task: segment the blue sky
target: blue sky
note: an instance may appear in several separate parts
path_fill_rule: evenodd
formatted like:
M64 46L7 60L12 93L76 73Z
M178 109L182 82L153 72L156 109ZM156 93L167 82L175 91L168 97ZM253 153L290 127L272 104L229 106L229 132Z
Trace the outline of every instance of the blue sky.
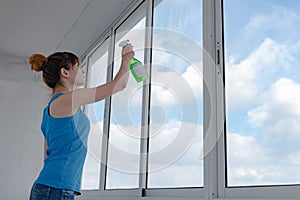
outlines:
M239 52L242 58L249 54L254 47L259 45L267 37L289 44L293 43L297 38L297 34L299 34L300 30L296 28L297 14L299 11L299 6L297 1L289 0L274 0L252 1L245 1L241 2L234 0L225 0L224 4L226 19L225 28L230 27L231 34L226 34L226 39L230 41L237 41L235 42L231 42L231 46L227 49L226 53L230 54L233 52ZM267 17L270 23L268 24L254 24L261 20L261 23L267 23ZM253 24L248 24L252 20ZM245 27L246 24L249 26ZM279 27L281 31L278 30ZM285 36L289 35L289 37ZM238 45L243 44L245 45Z

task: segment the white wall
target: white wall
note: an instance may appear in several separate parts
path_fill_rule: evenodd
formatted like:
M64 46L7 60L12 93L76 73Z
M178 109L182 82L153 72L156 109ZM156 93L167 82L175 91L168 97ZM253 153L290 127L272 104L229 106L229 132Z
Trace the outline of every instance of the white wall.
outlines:
M31 186L38 174L43 164L43 139L40 130L40 125L43 108L47 102L51 91L41 84L41 73L33 73L27 63L27 59L23 59L10 56L0 56L0 145L0 191L1 199L10 200L15 200L28 199Z

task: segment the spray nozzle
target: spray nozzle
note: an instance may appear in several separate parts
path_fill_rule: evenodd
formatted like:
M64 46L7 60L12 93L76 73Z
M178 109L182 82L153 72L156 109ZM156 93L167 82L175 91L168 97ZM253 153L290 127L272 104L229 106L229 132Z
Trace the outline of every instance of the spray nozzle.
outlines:
M119 47L124 47L128 45L129 44L129 40L127 40L129 39L125 40L119 43Z

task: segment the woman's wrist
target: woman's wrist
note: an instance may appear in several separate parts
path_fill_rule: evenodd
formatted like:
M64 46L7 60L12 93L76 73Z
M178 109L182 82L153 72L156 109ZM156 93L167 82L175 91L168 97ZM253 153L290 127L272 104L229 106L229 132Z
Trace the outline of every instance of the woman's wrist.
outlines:
M131 58L130 56L122 56L122 61L126 62L130 62Z
M126 57L122 57L122 63L126 64L129 63L130 63L131 59L131 58Z

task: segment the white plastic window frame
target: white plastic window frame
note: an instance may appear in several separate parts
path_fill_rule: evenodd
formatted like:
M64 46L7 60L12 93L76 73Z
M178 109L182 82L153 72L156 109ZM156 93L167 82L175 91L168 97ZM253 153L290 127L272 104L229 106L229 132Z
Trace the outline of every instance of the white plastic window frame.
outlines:
M233 199L237 200L250 199L256 200L271 199L299 199L300 193L300 187L297 185L286 186L240 187L227 187L226 182L225 135L224 127L225 117L224 58L223 23L223 0L203 0L203 47L205 51L203 54L205 87L203 92L204 100L204 137L208 137L210 141L217 142L212 148L209 144L204 144L204 149L209 148L210 150L204 160L204 188L185 188L163 189L146 189L146 165L147 157L141 157L139 184L139 189L104 190L106 175L105 163L102 163L100 177L100 190L88 191L83 191L83 195L78 199L108 199L112 200L117 199L127 200L143 199L144 195L147 199L191 199L203 199L207 200L212 199L229 200ZM153 0L136 0L129 9L124 12L125 14L114 23L103 37L112 36L115 32L116 27L123 23L127 18L141 3L145 3L147 7L146 20L146 27L152 27L153 21ZM149 81L143 87L143 98L142 123L148 123L146 116L148 116L149 94ZM145 53L145 63L151 62L151 50L152 36L151 29L147 29L145 37L145 46L147 47ZM108 127L110 110L110 98L105 99L105 115L104 134ZM107 140L103 140L102 149L102 159L106 160L107 152ZM111 39L108 60L108 64L112 63L114 42ZM141 140L141 153L147 152L147 140ZM107 72L107 81L111 80L112 76L112 69L110 65ZM142 130L143 136L147 135L149 130Z
M90 73L90 69L93 65L95 62L94 63L90 63L90 59L97 50L107 41L109 42L110 38L110 32L106 31L100 38L101 39L97 40L96 45L89 49L88 54L82 58L81 58L84 71L85 71L86 77L86 82L85 87L90 87L90 79L91 75ZM87 111L86 106L83 106L83 111L88 115ZM92 191L97 191L95 190L81 190L85 193ZM106 61L107 65L109 64L109 60ZM101 172L101 167L100 170L99 168L100 172ZM108 51L109 53L109 48ZM105 67L104 65L103 67ZM107 80L106 81L107 83Z
M104 123L103 128L103 134L101 158L100 181L99 190L82 190L82 196L78 198L87 199L94 199L114 197L118 199L121 197L127 197L131 199L135 197L139 197L142 189L119 189L121 190L115 189L105 190L106 172L107 153L108 147L108 142L107 138L108 133L110 116L111 108L111 98L109 97L105 99ZM114 35L117 28L143 3L148 5L150 1L140 0L135 0L128 9L124 10L124 14L115 21L105 33L99 38L105 38L109 35L109 50L107 64L108 68L107 69L107 82L111 81L113 77L113 70L114 48L115 44L114 43ZM145 63L148 62L145 58ZM149 19L147 14L146 18ZM98 40L101 42L103 39ZM141 179L142 174L139 178ZM148 14L148 9L146 13ZM87 54L90 55L91 53ZM93 50L90 51L93 52Z
M147 144L148 146L147 140L141 140L140 174L139 179L139 189L115 189L105 190L106 170L105 163L101 163L100 184L99 190L82 190L82 196L77 199L81 199L131 199L140 199L144 197L159 199L168 199L169 197L179 199L207 199L203 188L185 188L163 189L146 189L147 173L147 168L146 164L147 160L147 156L143 156L148 149ZM125 14L118 19L116 21L105 34L104 34L99 38L106 38L108 34L110 37L110 46L108 58L107 82L112 79L112 63L114 55L114 43L113 39L116 28L120 26L128 17L133 12L137 9L137 7L143 3L146 3L146 27L152 27L153 21L153 9L154 0L136 0L129 9L124 11ZM107 151L108 143L106 135L108 130L110 114L110 110L111 98L106 98L105 101L105 112L103 134L101 159L102 161L107 159ZM143 89L142 121L142 126L148 123L148 109L150 101L149 94L150 90L149 83L150 78L144 82ZM145 33L145 58L144 63L150 63L151 59L151 55L152 33L150 28ZM149 134L149 130L145 129L142 129L142 138ZM101 39L96 43L101 43ZM150 72L150 68L148 67L148 72ZM209 171L207 167L205 171ZM93 53L93 50L89 51ZM91 54L90 52L87 57Z
M166 198L170 196L184 199L194 197L199 200L203 195L203 188L192 188L170 189L146 189L147 173L146 174L147 168L146 163L148 158L144 156L147 151L147 140L141 140L140 174L139 181L139 188L135 189L105 190L106 170L105 163L101 163L100 184L99 190L86 190L82 191L83 195L79 198L86 199L99 199L99 197L104 199L108 198L111 199L138 199L146 195L148 199L151 197L155 198L160 197ZM116 28L120 26L137 7L142 3L146 3L146 27L152 27L153 21L153 0L137 0L129 9L124 12L129 14L124 15L115 22L110 28L108 32L104 37L108 34L113 38ZM104 134L102 144L102 161L107 159L107 148L108 144L106 138L109 126L110 104L111 98L107 98L105 101L105 108L104 129L103 127ZM143 87L143 99L142 124L148 124L148 111L147 109L150 102L149 93L150 91L149 82L146 82ZM151 52L152 34L151 29L147 29L145 36L145 59L144 63L149 63L151 58ZM108 60L107 81L112 79L112 63L114 55L114 41L111 39ZM147 129L142 129L142 135L144 136L149 134Z

